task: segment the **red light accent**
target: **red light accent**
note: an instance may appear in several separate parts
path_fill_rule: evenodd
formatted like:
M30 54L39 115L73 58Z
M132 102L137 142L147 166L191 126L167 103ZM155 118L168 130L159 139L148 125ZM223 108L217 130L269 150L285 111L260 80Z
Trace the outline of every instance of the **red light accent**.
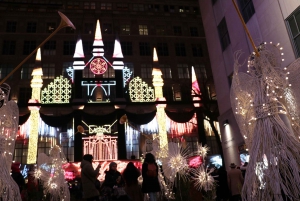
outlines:
M200 166L203 162L202 158L199 156L193 156L188 159L188 163L190 168L196 168Z

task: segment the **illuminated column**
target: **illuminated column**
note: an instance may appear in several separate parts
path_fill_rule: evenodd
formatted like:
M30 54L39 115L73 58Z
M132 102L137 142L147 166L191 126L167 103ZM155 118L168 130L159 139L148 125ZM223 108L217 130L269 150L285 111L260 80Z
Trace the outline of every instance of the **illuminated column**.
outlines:
M73 86L74 84L73 91L73 98L76 99L82 99L82 88L81 83L83 72L83 71L85 67L84 59L85 57L83 49L82 40L80 39L78 39L76 44L75 51L73 58L74 58L73 67L74 72L73 73Z
M40 107L36 106L29 106L30 113L30 117L29 122L30 122L29 137L28 153L27 160L27 164L32 164L36 163L37 152L38 140L38 127L40 115L39 116L39 111ZM40 49L38 49L36 56L36 68L34 69L32 73L33 79L31 80L32 96L30 100L29 99L29 103L39 103L40 101L41 87L42 89L43 83L42 76L43 74L41 66L41 58Z
M155 107L157 107L157 113L156 115L158 123L159 129L159 137L160 149L166 151L168 150L168 141L167 137L166 120L166 116L164 108L166 107L166 104L159 104ZM163 92L162 88L164 84L163 81L162 77L162 73L158 65L158 59L155 47L154 49L153 56L153 69L152 73L153 77L153 80L152 80L155 92L155 96L156 100L161 101L165 101L165 99L163 96ZM164 154L160 157L162 157L166 154Z

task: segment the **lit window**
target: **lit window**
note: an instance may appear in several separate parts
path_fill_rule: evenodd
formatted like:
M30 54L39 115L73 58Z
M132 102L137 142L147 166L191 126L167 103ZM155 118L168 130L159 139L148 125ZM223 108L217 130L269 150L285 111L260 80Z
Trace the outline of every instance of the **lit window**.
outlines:
M130 25L121 25L121 34L126 35L130 35Z
M171 69L169 65L165 65L161 64L160 67L160 68L162 72L162 77L164 78L171 79L172 77Z
M52 22L50 22L46 24L46 31L47 33L51 33L55 30L56 26L56 23Z
M51 63L46 63L42 65L43 73L42 79L54 79L55 77L55 64Z
M147 25L139 25L139 35L148 35L148 30Z
M34 68L34 64L25 64L22 66L21 73L21 79L25 79L30 80L33 78L31 75Z

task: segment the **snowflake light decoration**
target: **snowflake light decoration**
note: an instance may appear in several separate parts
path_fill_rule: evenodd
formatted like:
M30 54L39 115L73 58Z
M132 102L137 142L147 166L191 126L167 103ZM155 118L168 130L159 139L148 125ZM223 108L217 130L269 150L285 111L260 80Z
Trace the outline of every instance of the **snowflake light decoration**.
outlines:
M208 169L203 166L205 165L201 165L201 166L195 169L191 169L192 176L191 179L194 183L195 188L200 191L203 190L207 192L213 190L215 183L214 176L211 175L212 172L214 172L215 168Z
M132 102L154 102L155 100L154 93L154 89L148 86L149 85L145 82L139 77L136 77L130 81L129 86L129 92L130 98Z

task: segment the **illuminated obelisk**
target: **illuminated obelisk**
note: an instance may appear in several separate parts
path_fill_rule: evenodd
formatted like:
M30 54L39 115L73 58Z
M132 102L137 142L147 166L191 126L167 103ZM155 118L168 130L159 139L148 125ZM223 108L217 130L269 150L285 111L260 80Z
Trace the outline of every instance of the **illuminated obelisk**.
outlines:
M27 160L27 164L32 164L36 163L37 152L38 142L38 135L39 117L40 119L39 111L40 107L36 106L29 106L30 114L29 123L30 121L29 138L28 153ZM42 76L43 74L41 66L41 57L40 48L39 48L36 55L36 60L35 67L32 73L33 78L32 78L31 82L32 94L31 98L28 103L39 103L40 101L41 87L42 89L43 83Z
M159 128L159 144L162 155L159 157L163 157L166 155L163 153L167 153L168 147L168 143L166 125L166 117L165 110L166 104L157 104L157 111L156 116ZM167 100L163 97L163 90L162 88L164 84L163 81L162 77L162 73L159 67L158 58L157 53L155 48L154 47L153 56L153 69L152 73L153 77L153 80L152 80L155 92L155 97L157 101L163 101Z

